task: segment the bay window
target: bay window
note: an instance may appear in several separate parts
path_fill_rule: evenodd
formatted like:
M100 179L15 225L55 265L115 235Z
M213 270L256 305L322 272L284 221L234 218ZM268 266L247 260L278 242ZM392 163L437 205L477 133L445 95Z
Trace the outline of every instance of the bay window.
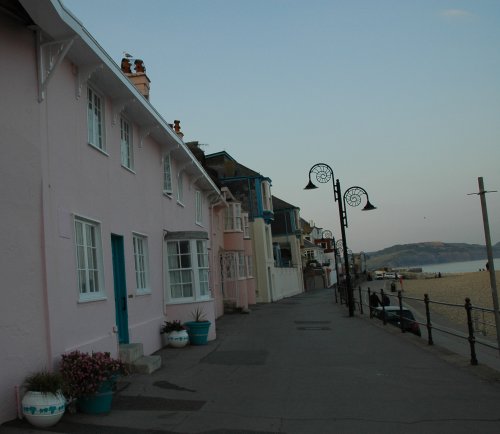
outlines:
M208 299L210 296L209 281L209 261L207 245L208 234L205 232L193 231L195 232L175 232L169 233L165 236L166 256L166 283L167 299L171 302L194 301L202 299ZM183 239L175 239L181 237L182 235Z

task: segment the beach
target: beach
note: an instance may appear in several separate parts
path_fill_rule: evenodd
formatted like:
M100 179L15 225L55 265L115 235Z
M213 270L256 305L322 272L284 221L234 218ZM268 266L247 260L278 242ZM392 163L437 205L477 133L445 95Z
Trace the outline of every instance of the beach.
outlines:
M435 312L450 321L450 325L456 325L461 330L466 330L466 312L464 306L467 296L475 308L482 308L493 309L493 303L489 272L484 271L465 273L443 274L441 278L435 278L432 274L422 275L416 279L403 279L403 296L412 297L420 299L424 299L424 294L428 294L429 300L460 305L458 308L435 304L430 305L431 314ZM484 312L474 309L474 326L477 332L481 332L486 335L496 337L493 312ZM500 283L500 271L496 271L497 288ZM396 289L401 289L399 282ZM411 277L418 277L417 274Z

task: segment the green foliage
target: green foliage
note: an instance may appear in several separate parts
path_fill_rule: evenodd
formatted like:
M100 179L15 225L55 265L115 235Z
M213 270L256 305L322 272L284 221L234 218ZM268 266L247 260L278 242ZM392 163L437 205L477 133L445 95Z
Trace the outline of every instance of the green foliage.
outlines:
M181 324L179 320L175 320L170 322L169 321L165 321L160 330L160 334L167 334L173 331L180 331L185 330L185 327Z
M55 394L61 390L63 384L63 380L62 375L58 372L39 371L41 372L36 372L27 377L24 384L26 390L36 392L41 392L47 394L51 393Z
M206 316L206 315L203 310L199 307L198 307L192 312L192 316L195 322L203 322L207 321Z

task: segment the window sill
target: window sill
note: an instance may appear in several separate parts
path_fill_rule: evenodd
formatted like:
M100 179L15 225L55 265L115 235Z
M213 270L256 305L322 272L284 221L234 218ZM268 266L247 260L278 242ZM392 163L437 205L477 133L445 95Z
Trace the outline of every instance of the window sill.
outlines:
M151 289L147 288L149 289L139 290L141 289L136 289L135 294L136 297L138 297L152 295L152 293Z
M86 298L79 298L78 303L81 304L96 302L103 301L107 300L107 297L104 295L99 295L91 298L90 297Z
M173 198L172 196L172 192L163 191L163 195L169 199L172 200Z
M109 157L109 154L103 149L102 149L91 143L88 143L89 146L97 151L102 154L108 157Z
M181 202L178 200L177 201L177 205L178 205L183 208L186 206Z
M192 298L187 298L175 300L170 300L166 301L166 305L174 305L189 304L202 303L214 301L214 298L210 296L207 296L207 298L200 298L196 299Z
M127 171L135 175L136 175L136 173L133 169L126 166L122 164L121 167Z

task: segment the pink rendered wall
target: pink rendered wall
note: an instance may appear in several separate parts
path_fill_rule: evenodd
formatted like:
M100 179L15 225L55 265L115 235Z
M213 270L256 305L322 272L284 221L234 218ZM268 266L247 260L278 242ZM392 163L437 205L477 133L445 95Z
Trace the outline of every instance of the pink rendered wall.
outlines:
M62 353L72 349L104 351L117 355L117 337L113 330L115 323L114 293L110 237L112 233L122 235L124 240L130 342L142 342L147 355L161 347L159 328L166 316L163 275L163 231L209 231L209 198L204 198L204 221L201 226L195 223L195 187L185 175L183 206L162 193L162 147L147 137L139 148L138 127L132 118L135 161L135 174L120 165L120 126L112 124L112 101L105 96L105 129L107 148L105 154L87 144L86 85L79 99L75 95L77 74L74 66L67 58L60 64L49 83L44 101L38 103L34 33L0 13L0 51L8 60L1 66L2 100L0 107L0 196L1 200L0 267L4 300L0 308L0 340L4 350L0 355L0 422L16 417L14 386L21 384L27 374L34 370L52 367ZM75 214L100 222L103 254L105 300L82 303L78 301L74 231ZM133 231L148 236L149 264L151 295L136 295L132 239ZM187 315L196 305L168 305L169 315ZM215 300L203 302L210 320L216 317ZM172 170L175 193L178 162L173 156ZM210 337L215 338L216 329L214 320Z
M0 52L4 60L0 69L0 80L2 87L0 110L0 247L0 274L2 281L0 311L0 341L2 349L0 353L0 423L16 417L15 385L20 386L28 373L44 368L51 368L47 335L46 311L43 263L41 166L40 161L41 150L38 132L40 121L40 108L37 102L34 40L33 33L0 12Z
M209 211L207 199L204 211L205 221L201 227L195 223L194 197L196 188L185 177L183 207L175 199L165 196L162 191L162 148L150 138L145 139L142 147L138 146L137 124L133 129L134 156L135 162L134 173L122 167L120 161L120 124L112 125L112 101L105 98L106 142L106 155L87 144L86 87L82 89L82 97L77 100L74 95L75 80L70 63L65 60L54 76L48 91L48 128L50 163L46 173L50 186L48 193L51 213L48 229L53 251L50 263L50 305L54 307L51 313L55 356L70 349L105 350L116 353L117 341L113 329L115 322L114 294L110 237L113 232L124 237L128 311L130 342L143 342L145 354L149 354L160 347L159 327L164 319L163 264L163 231L196 230L207 230ZM60 225L73 228L74 214L100 222L103 249L104 275L107 300L78 304L73 233L68 237L60 231ZM139 295L135 294L135 273L132 240L133 231L148 236L151 295ZM176 159L171 159L175 196L177 167ZM56 210L62 210L56 217ZM99 90L99 82L94 86Z
M225 250L230 251L243 251L244 247L243 240L243 232L227 232L225 233L224 234L224 244Z

